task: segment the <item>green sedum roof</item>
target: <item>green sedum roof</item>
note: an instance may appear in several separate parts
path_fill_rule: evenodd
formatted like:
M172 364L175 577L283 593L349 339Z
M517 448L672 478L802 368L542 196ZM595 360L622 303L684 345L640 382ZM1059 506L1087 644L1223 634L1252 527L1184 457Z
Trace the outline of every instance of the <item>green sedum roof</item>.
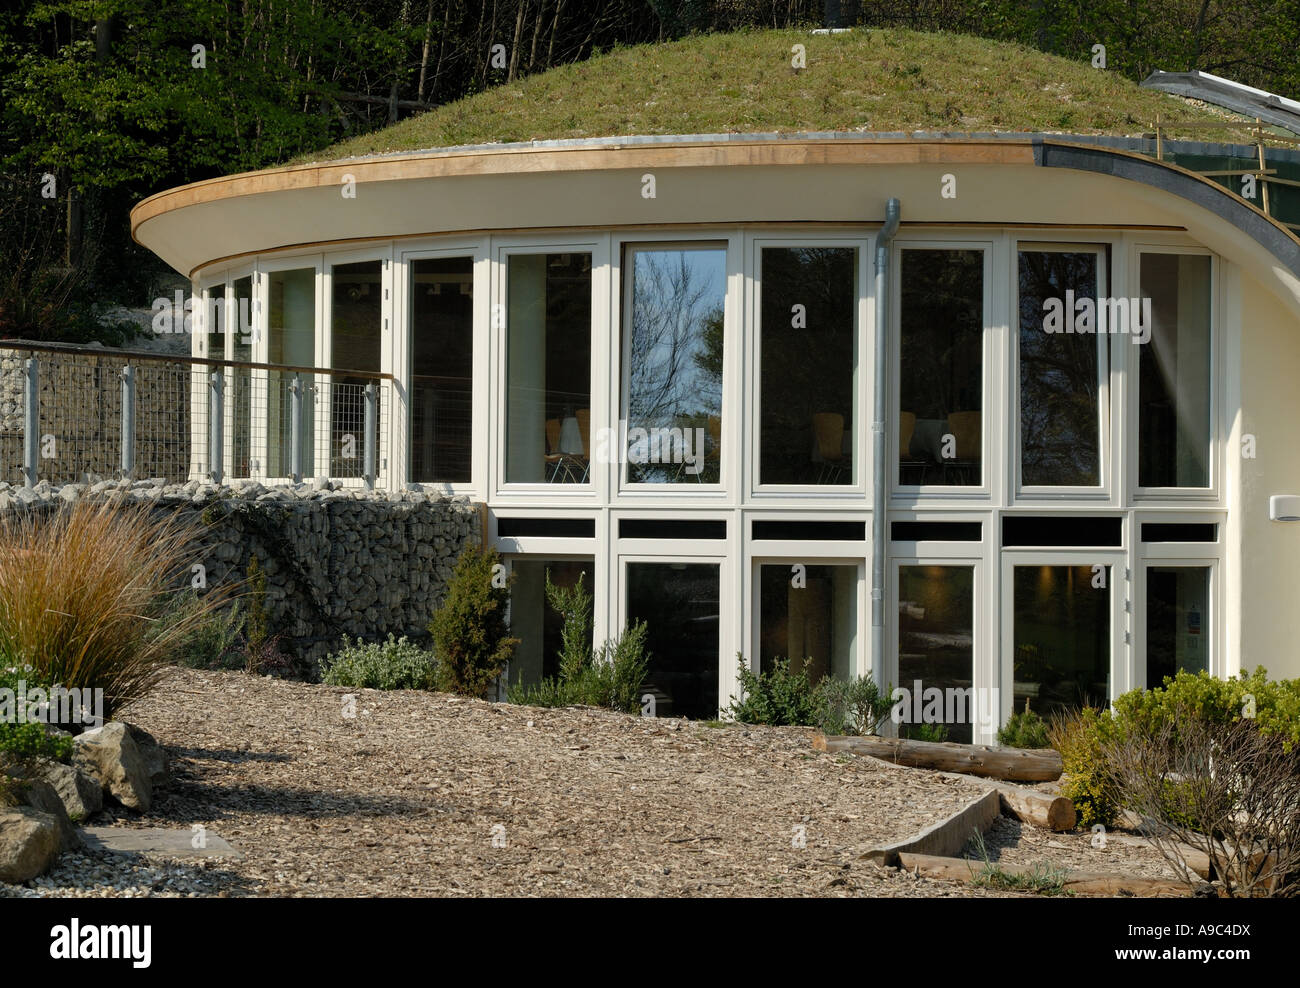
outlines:
M666 44L628 47L496 87L299 158L294 163L466 145L636 135L845 131L870 132L1049 132L1132 135L1148 131L1157 115L1190 121L1223 120L1227 114L1197 108L1180 98L1144 89L1118 74L1015 45L967 36L895 30L859 30L834 36L786 30L704 35ZM795 73L790 63L795 43L806 47L807 68Z

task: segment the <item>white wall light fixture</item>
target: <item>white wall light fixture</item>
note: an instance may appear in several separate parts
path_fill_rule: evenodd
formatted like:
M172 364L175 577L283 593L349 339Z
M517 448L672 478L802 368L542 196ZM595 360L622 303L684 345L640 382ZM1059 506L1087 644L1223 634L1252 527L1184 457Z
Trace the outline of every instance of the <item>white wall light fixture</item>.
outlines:
M1300 495L1285 495L1280 494L1270 496L1269 503L1269 516L1271 521L1290 522L1300 521Z

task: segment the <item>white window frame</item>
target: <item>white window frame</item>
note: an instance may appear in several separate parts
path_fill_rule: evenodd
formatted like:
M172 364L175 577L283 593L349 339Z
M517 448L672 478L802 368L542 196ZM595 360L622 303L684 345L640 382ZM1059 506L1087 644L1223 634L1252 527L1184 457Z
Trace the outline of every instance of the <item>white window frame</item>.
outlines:
M608 466L610 491L615 491L620 508L638 500L645 504L662 503L662 499L699 500L702 506L714 506L718 500L738 490L743 429L738 372L740 336L744 328L742 319L744 271L739 232L733 228L691 231L683 235L670 231L619 234L613 243L610 258L610 298L616 300L611 310L609 344L614 363L612 381L618 382L608 423L615 429L613 446L619 453ZM719 483L712 484L689 481L678 483L629 483L627 477L622 430L629 390L630 367L626 358L628 341L624 339L625 319L631 303L633 267L624 268L624 259L630 252L655 250L723 250L725 267L724 342L721 408L721 446L719 456Z
M1115 454L1120 424L1115 407L1115 390L1111 377L1118 371L1112 359L1109 335L1097 334L1098 370L1098 486L1056 485L1026 485L1022 483L1021 426L1019 283L1018 255L1021 251L1030 252L1093 253L1097 258L1097 300L1110 294L1107 266L1108 250L1113 265L1122 252L1116 249L1114 236L1069 238L1067 233L1052 230L1052 239L1041 241L1022 236L1013 236L1010 243L1009 269L1007 277L1009 318L1007 375L1008 395L1007 466L1013 503L1025 505L1047 502L1076 502L1096 506L1116 506L1121 485L1117 481L1118 458ZM1117 284L1126 284L1124 277L1113 277Z
M997 494L997 475L1000 463L994 440L1005 434L1004 418L1007 402L1002 401L998 378L1003 335L995 284L1002 283L998 278L999 259L998 240L983 236L946 236L941 239L926 239L918 235L892 243L891 266L894 274L887 289L890 293L888 407L892 413L886 420L888 432L889 484L891 500L907 503L926 503L938 500L949 502L990 502ZM905 485L901 484L901 371L902 255L905 250L957 251L981 250L984 255L983 290L983 323L981 386L981 482L977 485Z
M493 361L490 375L496 386L490 402L490 435L497 446L490 456L488 483L494 494L494 502L531 504L540 498L558 505L608 504L609 473L593 454L589 456L590 472L586 483L506 482L506 465L508 413L508 260L510 256L561 253L589 253L591 257L591 309L590 340L591 372L591 434L594 443L602 428L608 428L611 386L607 370L610 360L610 235L553 235L490 237L491 274L490 297L493 308L489 311Z
M314 273L315 301L314 330L314 366L320 367L321 355L325 352L323 319L324 301L324 255L319 252L282 255L259 262L254 291L258 300L259 317L256 323L253 346L253 362L269 363L269 320L270 312L269 283L272 275L284 271L313 269ZM290 476L270 475L271 439L269 425L271 396L269 386L270 370L253 370L252 375L252 408L256 410L259 394L262 399L263 415L253 415L252 450L261 470L254 471L256 478L268 485L290 485L294 482ZM313 468L318 466L320 418L313 406L320 392L316 375L312 375L313 427ZM304 474L303 481L310 479Z
M490 310L491 259L487 237L441 242L437 246L398 248L393 277L393 301L392 366L397 385L394 389L392 421L393 429L391 446L396 464L393 474L401 487L452 496L462 495L481 496L488 490L490 353L491 343ZM471 469L469 482L416 482L410 477L413 458L410 425L414 343L413 333L411 264L422 259L470 258L472 262L473 292L472 360Z
M1140 297L1141 258L1145 254L1161 254L1203 256L1210 258L1210 431L1207 467L1209 484L1205 487L1142 487L1139 482L1140 474L1141 438L1138 430L1140 391L1140 347L1129 343L1124 363L1127 376L1124 405L1130 416L1129 440L1125 445L1126 469L1131 482L1129 486L1133 503L1145 506L1155 503L1224 505L1221 478L1223 474L1224 438L1229 434L1222 420L1222 389L1223 345L1221 332L1223 296L1220 286L1222 264L1218 255L1208 249L1190 244L1183 240L1163 242L1154 238L1145 237L1127 244L1132 286L1130 297ZM1123 337L1119 337L1120 342L1129 342Z
M749 399L743 414L752 426L747 429L745 488L752 503L770 503L775 500L824 501L861 501L867 494L870 481L871 383L868 375L873 356L870 296L873 288L868 266L873 238L866 234L809 233L792 236L758 234L745 237L746 284L745 337L740 341L747 369L745 377ZM766 249L849 248L857 250L855 299L856 357L853 372L854 416L850 423L856 479L850 484L825 485L811 484L765 484L761 482L762 440L762 251Z

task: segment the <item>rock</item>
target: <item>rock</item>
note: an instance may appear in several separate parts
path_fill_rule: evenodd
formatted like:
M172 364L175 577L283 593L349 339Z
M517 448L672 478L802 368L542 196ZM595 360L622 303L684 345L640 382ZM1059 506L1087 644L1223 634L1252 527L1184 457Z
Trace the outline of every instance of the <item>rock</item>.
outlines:
M103 809L103 795L100 786L96 780L72 766L48 760L43 767L43 778L57 793L68 816L79 823Z
M146 813L152 805L152 788L148 769L138 747L123 723L114 722L84 733L74 739L73 766L98 781L104 793L130 809Z
M127 730L139 750L150 778L152 788L156 789L167 783L170 779L169 763L166 751L148 731L126 722Z
M21 798L24 805L48 814L54 819L58 834L60 851L77 851L84 848L84 844L76 827L72 822L59 794L50 783L39 779L27 783Z
M57 821L49 814L28 806L18 806L0 811L0 881L16 884L28 881L47 871L57 858L59 851L59 835Z

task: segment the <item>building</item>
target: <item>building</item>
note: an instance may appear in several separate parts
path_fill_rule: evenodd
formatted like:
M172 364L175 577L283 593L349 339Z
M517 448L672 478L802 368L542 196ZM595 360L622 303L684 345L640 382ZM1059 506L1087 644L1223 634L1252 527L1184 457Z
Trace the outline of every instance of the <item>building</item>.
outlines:
M949 738L985 740L1026 698L1039 713L1114 696L1187 667L1225 676L1262 663L1273 675L1300 676L1300 526L1270 520L1271 497L1300 493L1294 427L1300 411L1300 242L1287 225L1213 180L1138 150L1151 143L1053 135L808 134L598 138L404 152L236 175L162 192L135 207L134 236L191 279L203 299L250 299L251 332L240 332L235 304L194 338L195 356L393 375L375 414L377 486L416 485L487 503L491 536L515 573L511 618L522 643L511 679L549 672L558 631L543 585L584 577L594 592L598 641L636 617L649 621L658 713L713 716L734 692L738 662L765 667L780 656L836 676L873 672L879 682L960 691L996 707L992 721L957 711ZM286 411L286 372L246 367L225 378L222 474L285 481L297 418L302 475L361 476L340 465L361 421L362 376L308 374L314 397L295 418Z

